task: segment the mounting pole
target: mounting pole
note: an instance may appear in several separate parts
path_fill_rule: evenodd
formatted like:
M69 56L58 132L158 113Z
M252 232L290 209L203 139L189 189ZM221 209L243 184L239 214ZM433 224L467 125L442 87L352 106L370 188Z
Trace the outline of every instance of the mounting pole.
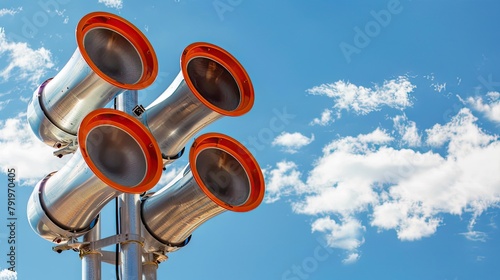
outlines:
M157 275L158 263L153 253L146 253L143 255L142 280L157 280Z
M142 275L142 257L143 245L141 240L132 240L120 244L120 264L121 280L138 280ZM120 222L120 234L128 234L137 236L141 236L140 203L140 194L123 194L119 196ZM133 116L132 109L138 104L138 96L137 91L127 91L117 96L115 101L116 109L127 113Z
M99 249L95 250L91 248L90 250L86 251L81 251L82 269L82 280L101 280L101 253ZM83 242L94 242L100 239L101 229L101 223L99 220L91 231L84 235Z

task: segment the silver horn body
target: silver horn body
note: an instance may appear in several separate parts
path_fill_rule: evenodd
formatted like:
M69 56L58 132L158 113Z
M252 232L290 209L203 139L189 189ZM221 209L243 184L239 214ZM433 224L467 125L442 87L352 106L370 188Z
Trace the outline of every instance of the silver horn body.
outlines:
M28 107L28 121L36 136L49 146L57 147L66 146L75 139L79 124L84 117L93 110L104 107L108 103L117 95L127 90L135 90L142 89L152 84L157 75L158 65L155 53L151 45L144 35L134 26L124 19L112 14L101 12L95 12L87 15L80 20L76 29L77 48L68 62L55 77L46 81L36 90Z
M254 102L254 92L249 76L239 62L229 53L220 47L206 43L195 43L186 47L181 57L181 70L172 83L155 101L146 108L144 120L157 141L164 156L164 164L170 163L172 158L180 153L189 139L193 137L200 130L216 120L224 116L241 116L250 110Z
M42 237L53 242L60 242L83 234L92 228L96 218L103 207L112 199L123 193L142 193L153 187L159 180L163 166L159 149L153 137L145 127L138 121L125 113L110 109L99 109L92 112L83 119L78 133L79 149L61 170L50 174L38 183L28 202L28 219L32 228Z
M263 199L265 186L262 173L256 161L246 148L235 140L225 135L216 133L209 133L198 137L192 145L189 155L189 163L181 174L168 185L143 201L141 212L146 238L146 251L159 251L163 253L173 251L187 244L193 231L202 224L211 218L227 210L238 212L245 212L255 209Z

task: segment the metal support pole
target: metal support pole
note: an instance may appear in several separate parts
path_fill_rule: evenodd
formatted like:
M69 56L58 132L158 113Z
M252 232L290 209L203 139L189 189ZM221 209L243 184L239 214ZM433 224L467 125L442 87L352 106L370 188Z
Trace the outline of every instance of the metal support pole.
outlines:
M82 264L82 280L101 280L101 254L99 249L95 250L91 250L83 252L81 256ZM101 223L100 220L94 227L91 231L84 235L83 242L92 242L96 241L100 239Z
M120 264L121 280L138 280L142 275L142 253L143 245L140 240L130 240L127 242L121 244L120 257ZM120 220L120 226L121 234L134 234L140 237L141 233L140 206L140 194L122 194L119 198ZM137 105L138 99L137 91L127 91L118 96L115 101L116 109L120 110L132 115L132 109Z
M157 274L158 264L155 257L153 253L146 253L148 254L144 254L143 259L142 276L142 280L157 280Z

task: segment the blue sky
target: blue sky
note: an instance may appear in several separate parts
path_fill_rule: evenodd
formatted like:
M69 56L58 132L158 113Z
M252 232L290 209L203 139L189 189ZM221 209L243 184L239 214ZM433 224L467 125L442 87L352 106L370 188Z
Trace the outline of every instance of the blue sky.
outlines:
M249 213L225 213L212 219L195 231L189 246L169 255L169 260L159 266L158 279L496 279L500 276L499 261L500 143L498 128L500 124L500 59L498 32L500 3L496 1L419 1L415 0L351 1L307 1L183 0L157 1L99 0L87 1L63 0L17 1L2 1L0 9L0 181L7 182L7 169L15 166L20 183L17 193L17 278L22 279L80 279L80 260L75 252L52 253L50 243L37 236L26 222L26 202L35 184L49 172L60 169L67 159L53 158L51 149L38 142L27 125L25 111L33 92L40 83L58 73L76 49L75 28L81 17L92 11L106 11L118 14L133 23L148 37L158 56L160 71L155 83L140 93L139 102L147 106L167 87L179 71L179 58L183 49L192 42L204 41L219 45L233 54L243 65L252 79L256 97L253 109L246 115L236 118L223 118L202 131L225 133L244 143L257 159L265 176L267 190L263 205ZM6 273L7 243L6 225L0 232L0 279L16 279ZM108 207L103 210L103 236L114 234L113 210ZM165 184L188 162L185 156L168 167L162 179ZM0 221L7 224L6 191L0 191ZM114 266L103 265L103 279L114 279Z

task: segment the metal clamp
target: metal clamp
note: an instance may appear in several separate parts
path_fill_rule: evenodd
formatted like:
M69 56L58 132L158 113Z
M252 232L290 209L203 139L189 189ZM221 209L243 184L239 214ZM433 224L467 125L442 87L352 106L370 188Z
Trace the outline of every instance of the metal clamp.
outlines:
M73 154L76 152L78 148L78 144L76 138L74 138L69 144L53 152L53 155L59 158L62 158L64 155Z
M52 248L53 251L60 253L67 250L75 250L73 251L83 250L91 252L111 245L118 244L122 244L134 242L143 245L145 240L140 235L127 233L125 234L121 234L108 237L96 241L90 242L78 242L75 240L71 240L64 244L59 245Z

